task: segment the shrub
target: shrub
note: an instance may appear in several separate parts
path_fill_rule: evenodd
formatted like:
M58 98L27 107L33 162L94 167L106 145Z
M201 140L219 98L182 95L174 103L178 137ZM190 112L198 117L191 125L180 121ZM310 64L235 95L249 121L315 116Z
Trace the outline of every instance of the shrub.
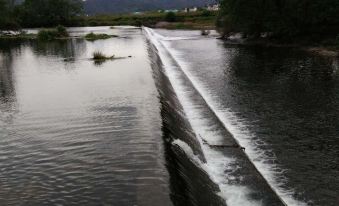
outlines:
M118 37L114 35L102 34L95 34L92 32L90 33L86 35L85 34L85 39L88 40L93 40L91 41L102 39L107 39L113 37Z
M168 12L165 17L165 21L170 22L175 22L177 17L176 18L176 14L173 12Z
M54 30L42 29L44 30L40 30L38 33L38 36L37 36L39 40L48 41L52 40L56 38L57 38L57 32Z
M43 29L38 32L38 38L39 40L48 41L60 38L64 38L69 36L69 35L65 27L61 26L59 26L54 29Z
M68 37L69 35L65 27L61 25L58 25L56 28L56 30L57 32L60 37Z
M204 9L201 14L201 15L205 17L212 16L213 16L213 13L211 11Z

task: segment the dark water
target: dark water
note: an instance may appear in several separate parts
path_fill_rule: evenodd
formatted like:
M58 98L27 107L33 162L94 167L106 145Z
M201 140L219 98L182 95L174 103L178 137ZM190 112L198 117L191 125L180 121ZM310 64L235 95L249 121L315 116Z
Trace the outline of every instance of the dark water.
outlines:
M183 70L190 74L203 92L203 96L210 100L225 122L229 121L230 130L243 146L247 147L247 152L259 169L283 198L290 205L339 205L339 88L338 59L333 59L315 56L291 48L273 48L232 46L214 38L201 38L197 32L188 31L184 32L158 30L157 32L163 36L163 40L168 47L182 64Z
M0 205L168 205L172 205L170 198L169 177L166 167L163 136L161 126L160 105L149 62L145 39L140 30L124 28L113 29L100 28L73 28L73 34L79 35L93 30L97 32L114 33L127 38L103 40L92 42L79 39L46 43L33 41L23 42L12 41L0 43ZM124 56L132 55L132 58L106 62L98 66L88 59L96 49L109 55ZM70 57L74 59L64 60Z

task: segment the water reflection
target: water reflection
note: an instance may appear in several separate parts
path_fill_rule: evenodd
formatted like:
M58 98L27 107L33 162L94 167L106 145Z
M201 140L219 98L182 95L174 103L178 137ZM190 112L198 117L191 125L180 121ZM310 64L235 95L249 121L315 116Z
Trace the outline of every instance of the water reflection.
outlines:
M336 60L315 56L308 55L299 51L281 48L272 48L250 47L233 49L226 46L226 50L236 50L223 62L224 72L226 77L223 88L228 88L226 92L221 92L224 103L228 102L233 111L241 113L241 117L247 121L248 127L263 144L256 146L263 151L267 151L267 157L276 157L276 162L284 169L288 169L283 173L286 178L286 189L291 188L295 189L294 197L313 205L334 205L337 200L331 191L338 191L338 184L335 178L338 174L338 168L334 166L338 159L339 145L337 139L339 124L339 80L334 66ZM231 101L227 93L232 94ZM323 184L327 185L325 190Z
M16 100L15 81L13 65L13 62L17 53L20 53L20 43L16 44L12 42L10 44L13 46L5 46L0 40L0 49L1 47L0 54L0 118L1 116L0 122L5 121L3 122L8 122L12 121L13 116L13 112L15 112L16 108Z
M145 40L137 29L131 40L115 38L93 42L78 39L66 41L47 42L27 41L18 42L12 41L0 42L0 105L0 199L2 205L126 205L171 205L169 194L168 174L165 166L164 151L162 143L160 110L156 91L147 59ZM95 50L119 56L133 55L134 58L116 61L108 61L98 69L89 58Z
M334 72L335 68L333 66L333 58L325 58L325 57L305 55L305 53L296 49L256 47L248 47L232 48L227 45L224 46L228 49L235 50L225 64L229 70L239 77L248 77L247 81L259 82L264 81L270 81L274 74L278 80L287 75L293 77L293 78L289 80L307 83L317 81L320 83L335 79Z
M232 130L246 145L247 149L260 164L262 170L270 177L277 177L277 184L282 194L292 198L297 201L307 202L311 205L338 205L338 200L334 191L339 191L338 171L339 144L338 140L339 130L339 77L337 73L337 59L329 59L293 49L286 48L249 47L228 45L221 41L210 38L202 38L198 39L170 41L170 45L179 55L190 73L197 81L199 86L203 88L208 98L213 100L218 111L223 112L223 117ZM164 35L169 37L177 35L178 31L158 31ZM194 33L183 31L181 35L196 38Z
M38 41L31 42L31 45L34 50L34 51L37 55L44 56L57 56L66 59L72 59L76 58L80 56L86 51L86 47L85 40L83 39L73 39L69 40L62 40L54 41L50 42Z
M13 72L12 65L13 57L10 55L4 55L0 57L0 96L1 102L7 102L13 99L15 93L15 89L13 81Z

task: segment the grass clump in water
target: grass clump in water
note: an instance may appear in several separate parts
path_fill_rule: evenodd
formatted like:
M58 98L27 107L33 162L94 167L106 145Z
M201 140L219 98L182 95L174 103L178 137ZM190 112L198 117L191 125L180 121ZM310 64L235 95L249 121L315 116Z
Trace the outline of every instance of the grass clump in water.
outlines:
M55 27L57 28L51 29L43 29L39 31L37 36L39 40L47 41L51 41L52 40L65 38L69 37L69 35L65 27L59 25L59 26Z
M101 39L106 39L114 37L118 37L116 35L100 34L96 34L92 32L90 33L86 35L85 34L85 39L88 40L93 41Z
M97 51L93 53L93 57L92 59L96 61L102 61L115 59L113 58L116 56L112 55L114 56L107 56L101 52Z

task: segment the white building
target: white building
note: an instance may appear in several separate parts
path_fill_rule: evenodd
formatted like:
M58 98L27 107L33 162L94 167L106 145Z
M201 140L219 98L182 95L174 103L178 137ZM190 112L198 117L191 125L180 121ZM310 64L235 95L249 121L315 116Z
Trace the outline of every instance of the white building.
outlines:
M189 13L190 12L194 12L198 11L198 8L197 7L194 7L190 8L186 8L185 7L184 12Z
M208 11L218 11L220 9L220 5L218 4L214 4L216 5L208 5L207 8Z

